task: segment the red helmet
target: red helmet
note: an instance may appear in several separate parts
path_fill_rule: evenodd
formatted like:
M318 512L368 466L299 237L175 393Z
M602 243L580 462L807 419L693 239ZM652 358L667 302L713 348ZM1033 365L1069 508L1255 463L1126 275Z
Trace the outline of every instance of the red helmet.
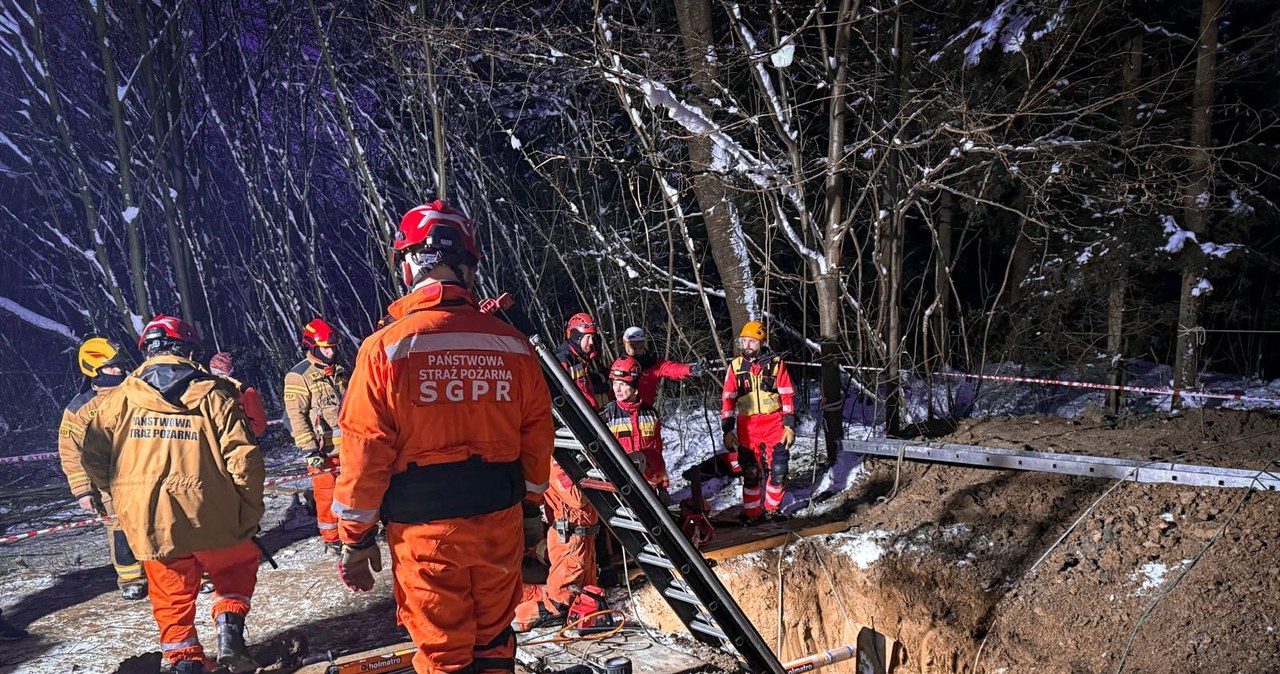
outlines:
M303 330L302 341L307 348L324 347L335 347L342 342L341 336L323 319L317 318L306 324Z
M585 313L578 313L569 318L566 328L566 336L571 339L574 337L574 333L585 334L597 334L596 324L590 315Z
M452 253L469 260L473 264L477 264L481 257L474 240L474 225L465 214L441 201L437 200L411 209L403 216L394 241L394 249L399 253L419 246L445 253Z
M183 343L195 347L200 347L201 338L195 328L182 320L177 318L161 314L152 319L143 329L138 342L139 348L145 352L149 350L150 345L161 342L168 343Z
M642 371L642 367L637 359L630 357L623 357L615 361L612 365L609 372L609 379L612 381L619 381L624 382L633 387L638 387Z

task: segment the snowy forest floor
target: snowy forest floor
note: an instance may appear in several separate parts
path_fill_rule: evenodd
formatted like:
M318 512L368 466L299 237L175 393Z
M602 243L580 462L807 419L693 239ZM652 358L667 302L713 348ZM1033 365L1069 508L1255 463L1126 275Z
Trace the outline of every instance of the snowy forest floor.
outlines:
M833 470L817 469L814 424L804 422L792 457L793 488L783 507L794 515L847 514L852 529L843 534L811 538L722 562L717 571L782 660L853 642L857 625L869 626L898 641L907 654L901 672L1114 671L1133 632L1125 671L1274 671L1280 668L1280 637L1268 616L1280 615L1280 563L1275 561L1276 494L1124 483L1073 477L905 464L895 497L880 504L894 484L895 462L843 455ZM0 548L0 606L8 618L34 633L28 641L0 646L0 672L154 672L159 658L149 604L119 599L100 527L40 537ZM1093 405L1097 392L1054 398L1054 415L963 419L944 440L960 443L1207 464L1265 470L1280 456L1280 418L1272 411L1193 409L1172 417L1159 409L1106 420ZM333 558L324 556L312 520L290 496L269 496L262 537L282 568L261 567L248 636L263 661L291 651L319 652L396 638L388 572L371 593L355 596L339 584ZM0 465L4 501L0 519L12 530L76 519L52 469ZM664 426L674 498L688 494L678 474L709 455L720 433L705 400L682 407L668 405ZM650 626L677 632L675 620L652 594L642 589L627 610ZM1021 404L990 387L975 407L989 411L1045 409L1044 399L1006 388ZM266 445L270 475L298 473L298 460L277 435ZM741 482L707 484L713 508L733 512ZM208 646L213 638L207 595L200 600L197 624ZM851 422L847 436L864 438L875 429ZM1079 517L1081 521L1058 546L1050 547Z

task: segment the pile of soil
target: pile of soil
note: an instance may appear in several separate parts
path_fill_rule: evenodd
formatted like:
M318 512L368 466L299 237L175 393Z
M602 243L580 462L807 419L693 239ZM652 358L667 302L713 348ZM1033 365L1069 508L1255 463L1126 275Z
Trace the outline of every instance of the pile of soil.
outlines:
M1280 493L1144 484L1089 478L908 463L902 466L897 490L888 502L876 502L892 491L897 466L893 460L868 460L869 473L849 495L851 532L796 541L782 548L724 561L717 571L766 639L784 661L853 642L862 627L871 627L899 644L897 672L925 674L975 672L1061 672L1280 671L1280 569L1274 532ZM1172 418L1131 418L1113 424L1094 414L1070 421L1046 416L963 421L953 433L937 441L1268 470L1280 455L1280 417L1262 412L1197 410ZM665 629L680 628L661 600L650 592L637 597L640 610ZM858 671L850 664L834 671Z

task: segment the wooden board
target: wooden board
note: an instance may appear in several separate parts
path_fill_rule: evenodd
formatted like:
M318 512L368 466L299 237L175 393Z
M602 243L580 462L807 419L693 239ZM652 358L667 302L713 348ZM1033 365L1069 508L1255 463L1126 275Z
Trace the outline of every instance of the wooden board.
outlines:
M560 672L585 663L601 672L607 660L618 656L630 658L633 672L647 674L682 674L705 670L706 665L703 660L651 640L641 631L628 631L605 640L519 646L517 650L517 662L528 672ZM534 634L520 635L520 642L538 641L554 636L555 630L544 630Z
M379 647L335 658L334 662L339 665L375 656L387 655L415 648L411 641L395 645ZM328 661L307 665L295 671L295 674L325 674L330 665ZM400 657L405 669L394 669L383 670L388 674L394 671L412 671L411 659L412 655Z
M751 552L779 547L787 542L811 536L839 533L848 530L848 524L844 520L822 523L812 520L790 520L786 522L765 524L753 527L723 527L717 528L715 535L710 542L702 551L704 557L711 560L722 560Z

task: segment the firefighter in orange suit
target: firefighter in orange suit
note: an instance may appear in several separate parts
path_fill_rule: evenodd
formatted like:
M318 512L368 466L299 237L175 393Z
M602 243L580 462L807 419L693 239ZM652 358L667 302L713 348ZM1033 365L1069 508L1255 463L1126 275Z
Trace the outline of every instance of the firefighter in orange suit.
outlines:
M79 369L90 379L91 389L75 397L64 410L59 430L58 448L61 466L67 478L73 496L84 511L107 517L114 516L114 505L109 495L93 488L81 462L81 449L85 425L96 416L98 409L109 393L117 389L131 368L130 358L122 345L101 337L94 337L85 341L78 350ZM133 555L127 540L116 519L108 519L105 524L107 532L109 552L123 598L132 600L145 598L147 594L146 582L141 565Z
M789 451L795 440L794 391L791 379L782 359L767 347L765 330L759 322L751 321L744 326L739 337L740 355L731 361L723 387L722 424L724 447L742 466L743 484L743 519L746 524L756 524L765 519L782 519L780 508L788 478Z
M331 512L336 477L333 473L339 466L339 450L342 440L338 419L340 406L347 383L347 372L337 359L337 347L341 342L341 336L324 320L316 318L303 328L302 341L308 354L284 376L284 405L289 426L296 449L304 455L307 471L311 473L318 528L327 551L335 555L340 553L336 516Z
M516 610L512 628L517 632L523 632L540 627L563 624L568 609L575 599L574 586L597 585L596 536L600 531L599 516L582 492L554 460L550 464L549 488L544 495L551 525L546 534L547 555L550 565L546 584L538 586L526 586Z
M154 618L160 628L161 653L177 674L201 674L210 669L194 623L202 572L207 572L215 589L212 612L218 635L217 664L234 673L253 672L257 666L246 648L243 629L256 583L259 551L253 540L263 514L264 466L262 456L233 385L194 362L200 340L194 328L175 317L158 316L144 328L139 344L147 358L98 409L98 414L85 427L82 464L94 486L111 494L119 522L137 559L143 560Z
M386 520L399 619L419 649L412 662L417 672L513 672L515 640L510 624L520 597L525 500L535 511L546 487L554 434L549 392L532 345L524 335L497 318L481 313L472 292L480 258L467 216L437 200L409 211L402 219L395 244L408 294L390 305L391 322L362 343L340 416L342 469L333 504L343 545L339 572L344 584L356 591L369 591L382 562L376 539L377 521Z

